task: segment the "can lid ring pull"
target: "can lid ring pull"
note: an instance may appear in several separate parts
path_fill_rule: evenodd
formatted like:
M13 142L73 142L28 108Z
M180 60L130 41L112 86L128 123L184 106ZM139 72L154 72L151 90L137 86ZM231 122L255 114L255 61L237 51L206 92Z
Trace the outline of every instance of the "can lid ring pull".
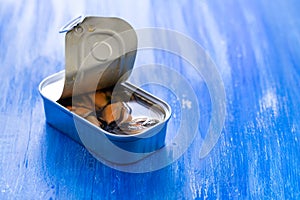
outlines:
M67 24L60 29L59 33L63 33L67 32L72 29L76 26L83 21L84 17L84 15L81 15L76 18L67 23Z

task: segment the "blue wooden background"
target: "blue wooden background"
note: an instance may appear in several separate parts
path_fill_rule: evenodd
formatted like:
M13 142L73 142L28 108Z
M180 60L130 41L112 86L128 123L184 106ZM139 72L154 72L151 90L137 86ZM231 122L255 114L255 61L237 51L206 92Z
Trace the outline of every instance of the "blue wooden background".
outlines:
M39 1L35 0L23 1L1 0L0 8L0 199L129 199L203 199L300 199L300 100L299 96L300 72L300 2L295 0L286 0L262 1L258 0L246 1L196 0L168 1L120 1ZM38 93L38 85L44 77L64 69L64 34L58 34L58 30L68 21L82 13L87 15L108 16L116 16L127 20L134 28L159 27L178 31L196 40L210 55L216 64L225 85L227 114L225 125L218 143L206 159L199 160L199 145L197 137L181 158L172 164L160 170L148 173L138 174L126 173L109 168L96 160L82 147L46 124L44 114L42 101ZM171 59L162 57L154 52L151 59ZM204 119L200 123L205 128L209 120ZM210 118L209 112L204 117ZM203 95L199 92L199 100Z

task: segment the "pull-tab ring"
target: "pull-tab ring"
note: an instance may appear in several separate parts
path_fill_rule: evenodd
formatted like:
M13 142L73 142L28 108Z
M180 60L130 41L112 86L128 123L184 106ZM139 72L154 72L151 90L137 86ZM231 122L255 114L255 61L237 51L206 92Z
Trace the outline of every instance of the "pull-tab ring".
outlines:
M64 26L60 29L59 33L63 33L67 32L72 29L76 26L83 21L84 17L84 15L80 15L80 16L74 19L69 22Z

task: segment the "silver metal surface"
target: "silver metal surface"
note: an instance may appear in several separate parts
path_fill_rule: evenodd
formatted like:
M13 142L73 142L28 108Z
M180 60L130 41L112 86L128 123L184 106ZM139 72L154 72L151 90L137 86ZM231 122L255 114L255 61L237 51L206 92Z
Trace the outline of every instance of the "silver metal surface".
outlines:
M130 92L134 92L140 100L142 102L150 103L157 108L163 113L163 118L159 123L140 133L135 135L116 135L108 132L94 125L88 121L74 113L73 113L58 103L56 102L60 97L60 92L62 89L64 82L64 76L65 72L61 71L46 78L39 84L39 91L43 99L46 118L46 120L50 125L64 133L79 143L84 145L84 146L98 156L103 157L108 161L118 164L128 164L140 160L156 150L157 150L164 146L166 133L166 126L171 114L171 109L169 105L163 101L141 89L140 89L129 83L122 83L122 88ZM103 139L108 138L113 144L122 149L129 152L133 152L133 154L127 154L127 157L122 156L122 154L118 155L111 153L110 149L103 148ZM144 106L146 104L140 104L140 106ZM132 156L128 159L128 155ZM145 109L149 109L147 106Z
M125 21L119 18L97 17L86 17L82 22L77 24L77 21L71 23L72 29L67 32L65 39L65 69L66 69L64 89L63 88L62 98L71 97L73 92L74 82L77 82L76 94L80 94L105 88L112 86L118 82L121 77L125 80L130 74L125 72L130 71L133 67L136 55L137 43L137 37L135 32L131 26ZM73 26L75 22L77 25ZM125 77L122 76L126 73Z

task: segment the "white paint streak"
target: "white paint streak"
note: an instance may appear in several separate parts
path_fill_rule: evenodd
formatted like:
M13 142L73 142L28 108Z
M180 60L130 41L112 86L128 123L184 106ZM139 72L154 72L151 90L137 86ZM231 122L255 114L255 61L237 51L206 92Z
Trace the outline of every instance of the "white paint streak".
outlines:
M186 99L182 99L182 108L184 109L188 108L186 109L191 109L192 107L192 102L190 100Z
M278 102L276 94L277 93L271 90L268 90L261 99L259 103L260 105L260 110L261 112L266 111L270 109L273 111L275 117L279 116L278 115Z
M211 41L212 48L215 52L216 62L219 71L224 81L231 81L231 68L228 62L227 54L228 48L227 42L218 27L216 20L213 15L213 11L209 10L208 6L205 3L201 8L201 10L205 23L206 30L209 35L210 43Z

